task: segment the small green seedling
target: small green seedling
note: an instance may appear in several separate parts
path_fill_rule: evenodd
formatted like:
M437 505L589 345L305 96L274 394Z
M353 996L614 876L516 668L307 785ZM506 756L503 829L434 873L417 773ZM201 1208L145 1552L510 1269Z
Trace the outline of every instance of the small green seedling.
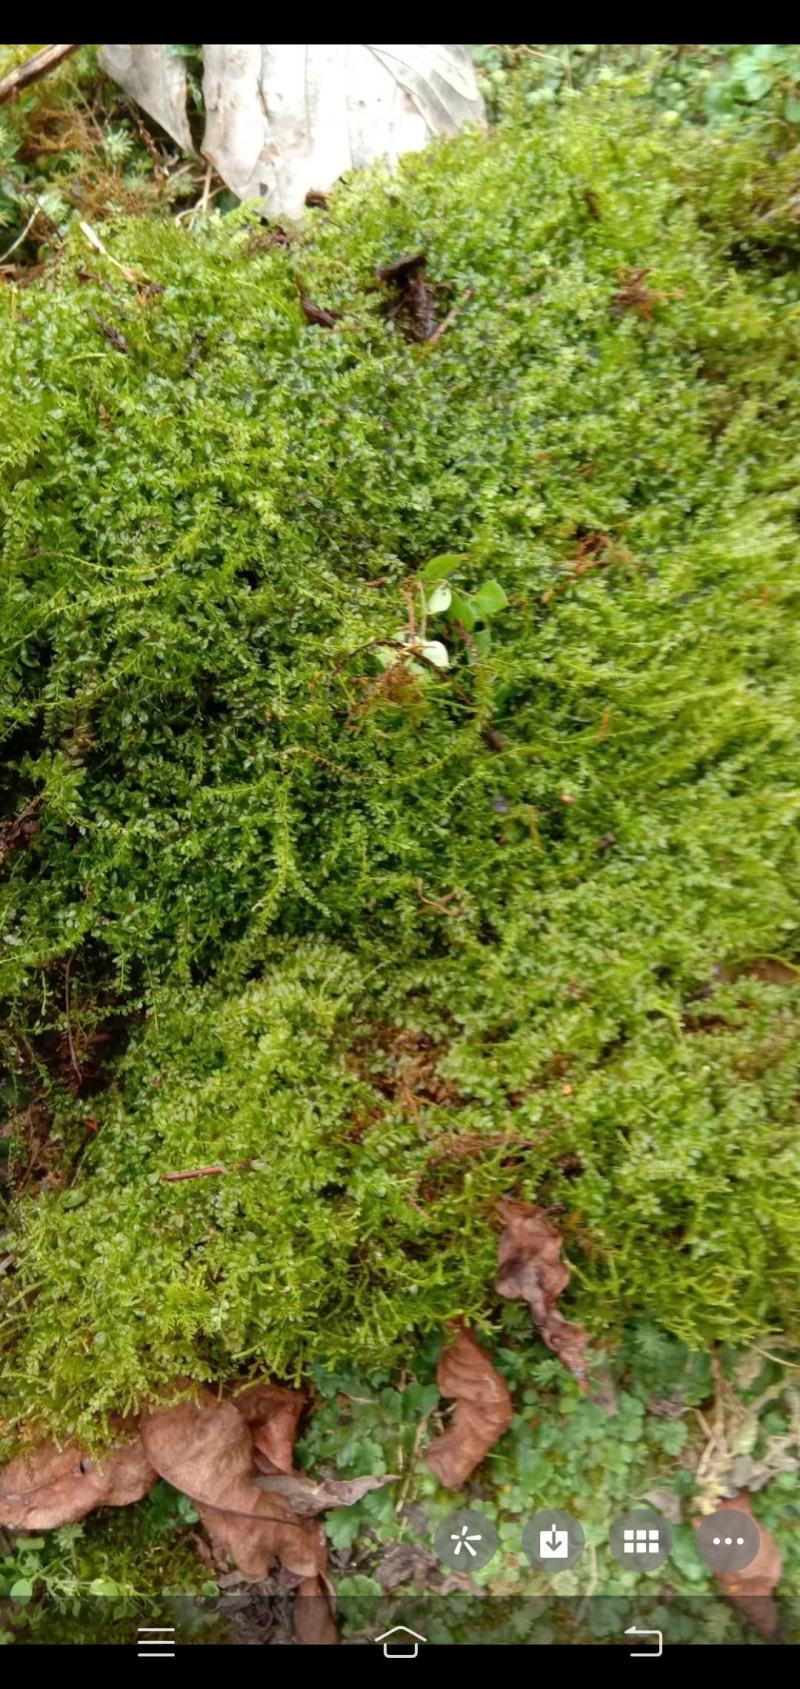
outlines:
M494 579L485 580L475 591L455 590L448 578L467 562L465 554L447 553L435 557L426 564L416 583L420 601L418 622L411 595L409 599L409 619L405 627L393 632L391 644L381 647L377 656L383 668L390 668L401 661L412 672L421 676L433 668L448 669L450 662L448 647L441 641L428 639L427 618L434 615L446 615L455 633L464 638L471 651L484 656L490 648L491 636L488 622L510 603L503 587ZM422 661L409 660L409 651Z
M461 633L470 647L480 655L485 655L491 646L491 631L488 624L509 604L508 596L500 583L492 578L483 581L475 590L455 589L449 580L467 561L465 554L447 553L430 559L421 572L420 577L425 612L429 615L446 615L454 630Z

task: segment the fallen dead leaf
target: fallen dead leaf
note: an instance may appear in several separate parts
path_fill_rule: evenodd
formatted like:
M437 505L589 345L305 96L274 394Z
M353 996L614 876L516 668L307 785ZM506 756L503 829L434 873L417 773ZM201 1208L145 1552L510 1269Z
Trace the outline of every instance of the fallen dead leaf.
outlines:
M41 824L41 811L44 801L44 794L37 794L34 798L30 799L18 816L0 825L0 867L8 855L16 851L24 850L40 830Z
M376 274L379 281L391 287L392 297L385 307L385 314L390 320L398 319L409 339L420 342L433 340L438 328L435 291L426 279L427 256L423 250L396 260L378 268Z
M796 986L800 981L800 968L772 956L760 956L744 962L722 964L715 969L716 975L724 984L745 977L753 977L767 984Z
M303 1392L268 1383L250 1386L232 1398L233 1404L250 1428L256 1465L266 1473L291 1473L294 1469L293 1449L299 1420L308 1399Z
M439 1564L435 1555L421 1544L396 1541L386 1547L377 1566L372 1573L385 1595L391 1593L400 1585L413 1581L417 1587L430 1587L431 1574L437 1572Z
M294 1640L301 1645L336 1645L340 1641L332 1610L332 1600L327 1579L319 1576L305 1580L298 1588L294 1608Z
M131 1433L101 1461L95 1463L74 1444L59 1450L53 1443L47 1442L10 1462L0 1473L0 1524L15 1529L44 1530L79 1521L98 1506L125 1506L144 1497L156 1481L157 1473L148 1459L134 1422L119 1430L120 1436Z
M308 297L303 295L300 300L302 310L309 324L326 328L333 329L341 317L341 312L325 308L318 305Z
M774 1599L774 1591L782 1574L782 1558L776 1542L769 1531L759 1522L760 1544L756 1557L742 1572L718 1574L718 1582L723 1592L743 1614L749 1623L765 1637L770 1638L777 1634L780 1624L779 1610ZM719 1504L720 1509L736 1509L754 1518L748 1492L744 1492Z
M454 1398L456 1404L451 1423L447 1431L430 1445L427 1455L428 1465L446 1488L458 1490L470 1476L489 1450L511 1424L513 1410L508 1388L470 1331L462 1327L441 1353L437 1370L437 1382L443 1396Z
M192 1499L215 1547L227 1553L248 1580L263 1580L274 1558L301 1580L315 1576L325 1567L325 1543L320 1529L309 1521L298 1522L290 1505L279 1496L265 1496L255 1481L251 1435L246 1421L230 1401L219 1400L204 1389L192 1399L142 1417L142 1437L148 1458L161 1476Z
M295 1588L294 1633L299 1643L330 1645L339 1642L333 1612L333 1591L325 1573L327 1554L324 1533L312 1516L331 1507L351 1505L368 1492L394 1480L393 1475L317 1483L294 1469L293 1442L306 1399L303 1393L272 1384L251 1386L231 1400L221 1400L204 1388L168 1409L154 1406L137 1420L120 1421L116 1427L118 1442L101 1461L93 1461L74 1444L60 1450L48 1441L0 1469L0 1525L16 1529L48 1529L79 1520L100 1505L123 1506L142 1498L160 1475L194 1501L212 1547L198 1539L200 1556L216 1568L225 1555L235 1563L242 1578L262 1585L274 1566L274 1580L284 1592ZM220 1572L221 1587L229 1580Z
M544 1342L563 1362L575 1376L583 1388L587 1387L587 1334L581 1326L565 1321L554 1305L569 1281L571 1271L561 1259L562 1238L541 1207L503 1199L496 1205L505 1225L499 1248L499 1270L496 1282L496 1290L502 1297L527 1300L535 1324Z
M327 1480L316 1482L302 1474L281 1472L258 1476L253 1480L265 1494L279 1496L289 1503L299 1518L310 1518L328 1509L353 1505L366 1494L398 1479L394 1474L366 1477L343 1481Z

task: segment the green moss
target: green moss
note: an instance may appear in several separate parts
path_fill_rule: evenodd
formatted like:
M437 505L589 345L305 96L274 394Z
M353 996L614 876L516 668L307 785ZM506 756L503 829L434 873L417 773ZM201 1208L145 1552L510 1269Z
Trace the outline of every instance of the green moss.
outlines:
M565 1216L576 1312L598 1337L643 1312L691 1343L737 1339L795 1319L800 1161L796 1128L797 790L797 274L753 248L741 264L735 217L751 203L757 147L651 128L648 115L589 93L533 128L466 136L408 160L397 178L353 177L292 249L264 251L244 211L199 232L120 222L103 233L116 258L144 273L138 285L95 254L88 283L80 240L48 289L0 294L5 439L1 471L4 815L42 792L41 831L1 872L0 921L8 1090L21 1106L35 1078L68 1155L81 1145L87 1115L101 1121L70 1188L24 1199L14 1213L16 1271L6 1276L7 1417L84 1425L181 1372L218 1376L253 1365L296 1376L316 1360L379 1363L456 1312L493 1319L494 1198L503 1191L548 1201ZM405 580L441 551L461 554L460 588L495 577L509 595L486 657L438 617L451 668L392 687L376 653L406 619ZM379 312L374 267L420 245L457 316L436 345L411 345ZM136 1029L105 1096L72 1095L75 1061L52 1061L53 1043L89 1064L93 1037L113 1009ZM432 1040L436 1080L413 1101L401 1029ZM344 312L340 332L308 326L298 306L296 280L316 301ZM784 960L778 985L736 970L764 954ZM226 1174L165 1185L160 1174L219 1161ZM642 312L618 297L644 267ZM97 318L124 335L127 353L112 345Z

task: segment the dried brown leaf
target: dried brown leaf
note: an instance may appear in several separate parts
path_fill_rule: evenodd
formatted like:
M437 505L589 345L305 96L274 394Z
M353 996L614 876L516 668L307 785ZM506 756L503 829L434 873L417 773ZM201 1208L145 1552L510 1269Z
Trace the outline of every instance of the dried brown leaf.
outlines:
M148 1457L160 1475L192 1499L215 1547L229 1555L247 1579L258 1582L266 1576L271 1562L276 1559L301 1579L316 1576L325 1564L324 1542L319 1527L297 1520L289 1504L280 1497L264 1495L254 1480L252 1441L247 1423L231 1402L218 1400L206 1390L174 1407L142 1416L142 1437Z
M429 1466L446 1488L459 1489L512 1421L512 1405L508 1388L470 1331L462 1327L441 1353L437 1370L437 1381L442 1395L454 1398L456 1403L452 1421L447 1431L430 1445L427 1456Z
M413 1581L418 1588L431 1588L431 1575L438 1570L439 1564L435 1555L421 1544L395 1541L386 1546L372 1574L385 1594L391 1593L402 1584ZM424 1526L427 1530L427 1519Z
M583 1327L565 1321L554 1305L570 1279L570 1270L561 1259L562 1237L541 1207L504 1199L496 1205L505 1225L499 1248L499 1270L496 1282L496 1290L502 1297L527 1300L535 1324L544 1342L562 1360L585 1389L587 1384L587 1353L588 1337Z
M781 1577L782 1559L777 1544L769 1531L759 1522L760 1543L756 1557L742 1572L718 1574L718 1582L723 1592L744 1615L750 1624L767 1638L775 1636L779 1628L780 1617L773 1593ZM749 1494L744 1492L719 1504L720 1509L736 1509L753 1517Z
M301 1645L336 1645L340 1641L333 1615L330 1587L323 1575L303 1580L297 1591L294 1608L294 1640Z
M307 1400L305 1393L270 1383L250 1386L232 1398L234 1406L250 1428L256 1465L265 1472L291 1473L294 1469L293 1448L299 1421Z
M50 1441L16 1458L0 1471L0 1524L14 1529L45 1530L80 1520L99 1506L124 1506L141 1499L156 1481L157 1473L147 1458L140 1437L135 1434L124 1439L100 1461L95 1462L73 1444L59 1450ZM135 1429L135 1424L121 1428L120 1436Z
M302 311L309 324L330 329L335 328L342 315L339 311L325 308L318 305L305 295L301 295L300 302Z
M753 977L768 984L793 986L800 983L800 969L773 956L760 956L744 962L720 965L716 970L717 976L725 983L745 977Z
M406 255L377 268L376 275L379 280L385 283L391 283L401 287L406 285L410 277L414 276L427 265L427 254L423 251L418 251L410 255Z
M377 269L376 278L393 289L393 298L386 308L386 315L400 320L410 338L420 342L433 340L438 334L440 326L437 321L435 291L425 278L427 255L421 251L400 258Z
M41 828L41 811L44 800L43 794L38 794L25 805L20 815L0 825L0 866L4 862L5 858L13 852L23 850L28 846Z
M365 1477L342 1481L328 1480L317 1482L302 1474L279 1472L256 1477L254 1481L265 1494L279 1496L289 1503L298 1517L310 1518L328 1509L353 1505L366 1494L398 1479L394 1474Z

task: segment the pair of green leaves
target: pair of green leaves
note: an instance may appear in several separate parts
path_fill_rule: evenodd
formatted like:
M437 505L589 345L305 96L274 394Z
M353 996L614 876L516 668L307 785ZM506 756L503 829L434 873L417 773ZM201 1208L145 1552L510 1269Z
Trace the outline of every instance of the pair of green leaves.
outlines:
M490 647L491 637L487 623L508 606L509 600L503 586L493 578L487 579L472 593L454 588L449 579L466 560L464 554L446 553L430 559L421 572L421 577L426 593L426 607L429 615L446 614L452 623L459 623L472 638L473 643L479 654L485 654Z

